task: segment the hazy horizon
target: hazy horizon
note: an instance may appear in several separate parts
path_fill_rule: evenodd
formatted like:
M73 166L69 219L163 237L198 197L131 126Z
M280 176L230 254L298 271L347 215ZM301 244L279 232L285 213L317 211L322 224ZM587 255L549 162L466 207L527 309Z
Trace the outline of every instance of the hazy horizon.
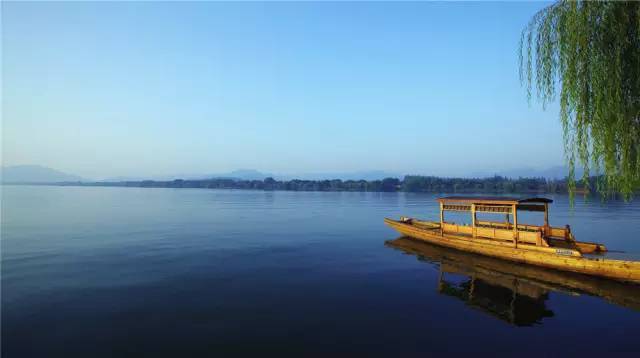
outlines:
M564 164L561 126L556 102L543 111L538 102L527 103L526 92L519 83L517 50L521 28L544 3L2 3L3 79L2 165L40 165L92 179L122 176L150 177L183 173L222 173L244 168L277 174L377 171L454 176L522 168L547 168Z
M84 177L52 168L35 165L17 165L13 166L0 166L0 182L11 183L32 183L109 181L140 181L145 180L168 181L177 179L198 180L217 178L235 178L245 180L261 180L270 177L280 180L331 180L336 179L345 180L380 180L386 178L395 178L402 179L408 176L436 176L427 172L411 172L405 173L380 170L368 170L344 172L325 172L283 173L263 172L253 169L241 168L227 172L187 173L173 173L164 175L148 176L142 176L126 175L96 178ZM473 172L457 176L438 176L442 178L487 178L498 176L515 179L520 178L533 178L564 179L568 174L568 169L564 166L555 166L546 168L537 168L525 167L509 170L504 170ZM576 176L581 178L582 170L577 167Z

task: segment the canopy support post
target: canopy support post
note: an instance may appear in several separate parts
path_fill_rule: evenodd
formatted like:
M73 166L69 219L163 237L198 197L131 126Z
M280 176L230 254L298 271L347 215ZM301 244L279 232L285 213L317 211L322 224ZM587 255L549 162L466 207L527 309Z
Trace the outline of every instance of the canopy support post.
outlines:
M440 233L442 237L444 233L443 227L444 223L444 205L442 201L440 201Z
M545 236L549 236L549 232L550 230L549 226L548 213L548 203L544 203L544 234Z
M514 247L518 248L518 230L517 211L517 206L518 205L514 204L512 205L513 221L514 221L513 225L513 233Z
M471 205L472 223L472 237L475 238L476 236L476 206L473 202Z

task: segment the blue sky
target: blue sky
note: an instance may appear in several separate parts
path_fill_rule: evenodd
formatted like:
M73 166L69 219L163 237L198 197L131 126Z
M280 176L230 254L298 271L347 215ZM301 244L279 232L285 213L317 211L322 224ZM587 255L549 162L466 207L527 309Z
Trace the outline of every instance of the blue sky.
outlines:
M3 84L3 165L39 164L91 178L125 175L150 176L177 173L215 173L246 167L274 173L340 172L377 169L403 173L450 175L525 167L541 168L563 164L562 136L556 103L544 110L536 100L529 105L518 77L517 51L520 32L530 18L544 3L15 3L2 4Z

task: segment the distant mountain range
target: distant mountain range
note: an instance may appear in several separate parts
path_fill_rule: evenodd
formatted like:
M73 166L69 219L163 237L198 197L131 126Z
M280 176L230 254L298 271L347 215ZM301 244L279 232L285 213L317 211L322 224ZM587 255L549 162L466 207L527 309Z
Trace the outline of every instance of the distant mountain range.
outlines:
M390 177L402 179L406 174L379 170L343 172L307 173L280 175L262 172L252 169L239 169L227 173L207 174L181 174L161 176L141 177L115 177L99 180L103 182L138 181L146 180L169 181L176 179L196 180L222 178L245 180L263 180L268 177L272 177L278 180L290 180L294 179L309 180L339 179L346 180L379 180ZM36 165L3 166L0 171L1 178L3 183L44 183L90 181L96 181L42 166ZM563 179L568 175L568 169L564 166L556 166L545 169L524 168L490 172L492 171L476 172L464 177L484 178L497 175L509 178L518 178L523 177L532 178ZM576 177L581 178L582 170L576 169Z
M2 167L0 170L0 176L3 183L40 183L63 182L72 182L85 181L87 180L79 176L69 174L53 169L37 165L20 165L18 166L14 166Z
M160 180L164 181L178 179L192 180L215 179L224 178L244 180L263 180L268 177L271 177L278 180L290 180L294 179L307 180L328 180L332 179L353 180L380 180L389 177L395 177L400 178L405 176L399 173L395 173L377 170L365 171L343 172L310 173L290 174L285 174L281 175L277 174L261 172L253 169L240 169L225 173L203 174L179 174L167 176L139 177L114 177L105 179L100 181L130 181L153 180Z
M122 176L106 178L99 181L107 182L128 181L154 180L159 181L168 181L178 179L192 180L215 179L223 178L247 180L262 180L268 177L273 177L273 174L260 172L252 169L239 169L227 173L205 174L195 174L191 173L187 174L183 173L181 174L143 177Z

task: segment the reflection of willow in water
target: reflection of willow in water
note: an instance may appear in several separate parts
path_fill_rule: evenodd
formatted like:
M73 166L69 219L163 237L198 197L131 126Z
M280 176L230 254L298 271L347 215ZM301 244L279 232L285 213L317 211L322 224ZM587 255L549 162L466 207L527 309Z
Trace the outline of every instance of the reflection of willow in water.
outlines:
M395 240L387 241L386 245L417 256L421 260L439 264L440 270L438 289L440 293L461 299L471 307L481 310L512 324L523 326L539 323L545 318L554 316L553 312L545 307L549 292L556 291L577 295L584 293L600 297L612 303L640 311L640 285L632 285L594 277L540 268L467 253L414 240L410 238L403 237ZM457 275L467 276L462 282L456 283L448 279Z

